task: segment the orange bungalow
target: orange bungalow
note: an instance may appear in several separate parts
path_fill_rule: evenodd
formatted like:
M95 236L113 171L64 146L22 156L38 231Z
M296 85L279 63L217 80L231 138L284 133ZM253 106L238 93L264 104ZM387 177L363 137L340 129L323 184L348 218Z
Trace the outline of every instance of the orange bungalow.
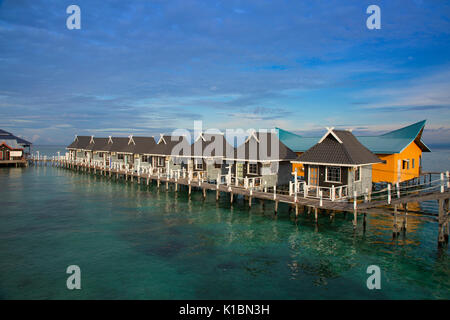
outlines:
M422 152L430 152L430 149L422 142L422 136L426 121L424 120L408 126L377 136L357 136L357 139L367 148L381 159L384 162L372 165L372 181L394 183L412 179L420 176L422 165ZM316 137L304 137L278 128L280 140L291 149L299 156L318 142L320 138ZM304 169L302 164L298 163L294 163L292 169L300 176L304 176Z

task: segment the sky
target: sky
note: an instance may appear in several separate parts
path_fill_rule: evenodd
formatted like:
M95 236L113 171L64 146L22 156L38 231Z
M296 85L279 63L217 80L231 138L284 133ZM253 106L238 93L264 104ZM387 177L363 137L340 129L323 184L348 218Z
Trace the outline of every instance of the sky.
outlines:
M325 126L349 129L360 135L378 134L427 119L424 141L429 145L450 145L450 5L449 1L419 0L389 1L299 0L279 1L257 0L240 1L188 0L133 1L59 0L0 0L0 128L39 144L69 144L75 135L114 136L170 134L176 128L192 129L195 120L202 121L204 128L281 128L305 135L317 135L326 132ZM74 3L81 8L81 29L68 30L66 8ZM377 4L381 10L381 29L369 30L366 25L368 5Z

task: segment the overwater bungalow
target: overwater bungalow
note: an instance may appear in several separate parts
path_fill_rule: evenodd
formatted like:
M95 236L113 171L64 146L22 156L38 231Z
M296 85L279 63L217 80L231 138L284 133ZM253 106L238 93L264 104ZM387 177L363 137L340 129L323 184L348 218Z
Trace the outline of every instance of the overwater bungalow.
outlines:
M18 137L4 130L0 129L0 145L2 145L0 152L0 161L5 164L8 162L15 163L20 162L20 163L24 162L26 157L31 153L31 147L32 143L24 139Z
M302 164L305 170L305 190L307 195L319 197L321 193L327 194L324 197L335 199L345 196L352 196L355 190L358 195L372 191L372 165L378 164L382 162L379 158L358 141L358 140L350 131L338 130L330 128L324 136L320 139L318 143L299 156L297 160L292 161L293 164Z
M204 133L202 131L191 146L190 158L187 164L187 170L192 170L195 176L201 177L208 181L215 181L222 176L230 174L231 166L226 164L225 159L228 154L230 158L233 158L235 153L235 149L225 138L224 133Z
M84 163L88 160L88 155L91 151L87 149L91 142L92 136L80 136L76 135L74 140L70 145L65 148L70 151L69 152L69 159L72 160L76 161L78 163Z
M405 127L380 135L374 136L355 136L363 145L380 158L383 162L372 166L372 181L393 183L408 180L419 177L422 166L422 152L429 152L431 151L422 140L422 136L426 121L424 120ZM320 137L306 137L278 128L279 138L299 156L309 149L319 141ZM294 163L291 169L301 176L305 176L305 171L301 163Z
M97 138L92 136L89 144L86 148L86 154L88 163L92 165L106 167L109 165L108 148L108 138Z
M135 172L142 173L151 173L153 167L151 154L155 147L156 143L154 137L146 137L130 136L130 141L129 139L127 150L133 154L133 166L129 169L133 169Z
M153 173L157 172L162 173L169 173L173 171L181 171L185 165L186 161L185 155L190 153L190 144L185 136L172 136L161 134L156 144L148 151L147 156L151 157L151 161Z
M236 185L243 185L247 187L249 185L256 188L261 188L287 185L292 178L291 161L296 159L296 154L281 141L276 133L263 131L259 132L253 131L247 138L244 143L237 147L235 150L233 158L225 157L224 160L231 164L231 173L232 179Z

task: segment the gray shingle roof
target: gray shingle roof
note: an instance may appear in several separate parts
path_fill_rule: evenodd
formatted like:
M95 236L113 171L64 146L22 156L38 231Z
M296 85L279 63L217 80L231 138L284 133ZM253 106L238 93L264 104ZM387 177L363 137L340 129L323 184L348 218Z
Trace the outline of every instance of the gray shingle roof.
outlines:
M156 143L154 147L148 154L161 155L167 155L165 156L174 155L182 155L181 153L189 152L190 148L190 144L186 137L182 136L172 136L164 135L158 139L158 143Z
M273 161L277 160L288 161L296 159L296 154L283 143L279 139L277 133L267 132L256 132L248 138L246 142L235 149L235 159L258 161Z
M337 164L348 165L358 165L380 163L381 161L378 157L361 144L351 132L340 130L332 130L342 142L337 141L335 137L330 133L328 133L322 142L316 144L298 157L297 161L305 163Z
M89 146L91 138L90 136L76 136L73 142L68 146L67 145L67 149L75 149L80 150L85 149Z
M231 157L233 157L235 152L235 148L228 143L223 134L214 134L202 133L197 139L191 146L191 155L197 157L223 157L227 158L227 154Z

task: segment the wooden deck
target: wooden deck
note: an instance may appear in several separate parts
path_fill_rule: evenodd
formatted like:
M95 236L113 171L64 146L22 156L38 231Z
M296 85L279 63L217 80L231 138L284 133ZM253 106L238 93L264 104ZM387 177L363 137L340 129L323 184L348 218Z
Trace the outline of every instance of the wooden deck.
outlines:
M222 193L229 194L231 204L238 195L249 201L247 205L252 206L253 199L258 199L262 201L273 201L275 214L278 212L278 206L279 202L288 204L290 209L294 209L297 217L300 207L304 211L313 212L317 222L319 212L324 213L346 212L353 212L353 225L355 229L357 225L358 214L362 214L364 218L363 224L365 228L366 214L380 214L393 216L393 235L396 236L401 230L405 231L408 218L438 222L438 246L448 243L449 225L449 215L450 183L447 172L446 182L441 176L439 181L424 180L424 184L411 185L407 184L402 186L398 185L396 190L386 189L355 197L349 197L340 201L307 197L302 192L293 195L285 194L275 188L272 193L233 185L210 183L199 179L175 178L159 174L138 174L134 172L105 168L63 160L45 160L32 160L33 165L50 165L103 176L118 180L122 179L128 181L147 184L155 182L159 188L164 183L167 190L171 184L176 192L181 191L180 186L186 186L190 197L193 188L201 190L205 199L208 191L216 192L216 201ZM439 214L417 212L413 215L408 214L408 203L414 203L435 200L439 202ZM399 212L401 207L403 212Z

